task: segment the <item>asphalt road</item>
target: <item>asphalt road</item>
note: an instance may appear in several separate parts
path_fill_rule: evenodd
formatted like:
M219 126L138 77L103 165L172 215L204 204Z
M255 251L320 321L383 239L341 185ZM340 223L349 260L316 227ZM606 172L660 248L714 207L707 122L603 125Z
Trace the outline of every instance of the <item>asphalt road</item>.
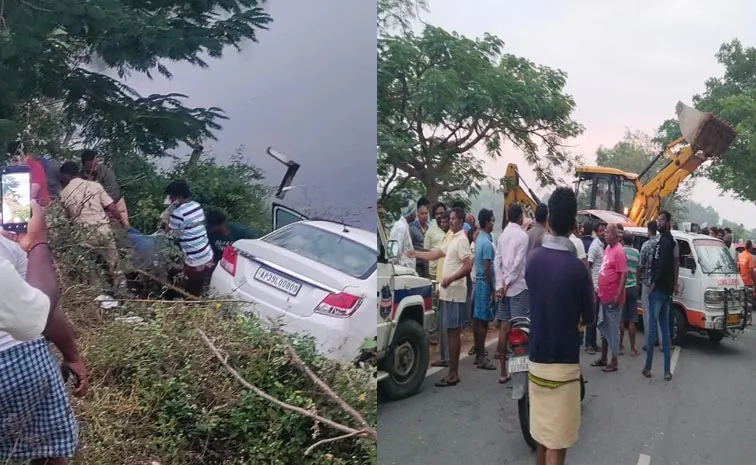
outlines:
M663 381L661 352L656 350L652 380L641 376L644 353L637 357L621 356L618 373L606 373L589 366L594 357L582 354L583 375L587 381L579 442L567 454L567 465L740 465L755 462L756 438L756 403L753 392L756 388L756 331L751 330L735 341L727 339L715 345L703 337L693 335L679 348L673 351L673 381ZM418 395L403 401L379 403L379 464L384 465L466 464L517 465L535 463L535 457L523 440L519 427L516 402L511 399L511 387L497 384L498 372L477 370L469 357L461 361L461 383L455 387L437 388L432 384L443 376L444 372L431 372Z

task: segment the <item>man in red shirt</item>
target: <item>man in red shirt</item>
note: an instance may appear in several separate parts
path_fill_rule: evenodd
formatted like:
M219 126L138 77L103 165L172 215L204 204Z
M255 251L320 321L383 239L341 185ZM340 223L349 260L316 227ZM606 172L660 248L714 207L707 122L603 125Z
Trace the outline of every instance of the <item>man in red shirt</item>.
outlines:
M604 372L613 372L618 370L618 360L621 313L625 300L625 286L627 275L627 260L624 249L620 242L619 230L616 224L608 224L605 231L605 239L607 244L598 278L598 295L600 306L597 326L603 336L601 350L601 357L590 365L602 367ZM611 362L607 364L608 352L611 348L612 355Z
M25 149L24 145L19 141L10 143L7 149L7 153L11 155L11 165L24 164L30 168L31 184L31 197L44 207L50 203L50 197L47 185L47 177L44 167L37 159L37 155Z

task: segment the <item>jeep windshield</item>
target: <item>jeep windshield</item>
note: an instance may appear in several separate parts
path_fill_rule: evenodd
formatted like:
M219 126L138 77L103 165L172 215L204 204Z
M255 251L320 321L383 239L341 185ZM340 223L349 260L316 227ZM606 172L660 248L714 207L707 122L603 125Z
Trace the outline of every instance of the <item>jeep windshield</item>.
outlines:
M736 265L730 254L729 250L721 241L713 239L696 239L693 241L698 257L698 261L704 273L713 274L734 274L738 272Z

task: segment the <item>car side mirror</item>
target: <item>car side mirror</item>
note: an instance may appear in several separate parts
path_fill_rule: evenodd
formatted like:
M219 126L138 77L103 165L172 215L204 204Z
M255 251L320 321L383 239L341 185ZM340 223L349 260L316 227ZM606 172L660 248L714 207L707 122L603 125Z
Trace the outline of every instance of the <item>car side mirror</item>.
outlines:
M695 273L697 266L697 265L694 258L690 256L685 256L684 259L683 263L683 267L689 269L693 273Z
M388 259L392 259L397 257L399 253L399 242L396 240L390 240L387 245L386 250L387 257Z

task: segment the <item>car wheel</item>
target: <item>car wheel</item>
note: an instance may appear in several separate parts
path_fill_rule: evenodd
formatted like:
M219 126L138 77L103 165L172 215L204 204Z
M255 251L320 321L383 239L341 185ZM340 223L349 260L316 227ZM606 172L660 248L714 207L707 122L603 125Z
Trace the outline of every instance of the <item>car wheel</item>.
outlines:
M400 322L395 332L390 351L383 360L382 364L384 369L389 375L381 384L382 391L390 400L396 400L408 397L415 394L419 389L425 379L429 361L429 347L428 336L424 328L416 321L408 319Z

